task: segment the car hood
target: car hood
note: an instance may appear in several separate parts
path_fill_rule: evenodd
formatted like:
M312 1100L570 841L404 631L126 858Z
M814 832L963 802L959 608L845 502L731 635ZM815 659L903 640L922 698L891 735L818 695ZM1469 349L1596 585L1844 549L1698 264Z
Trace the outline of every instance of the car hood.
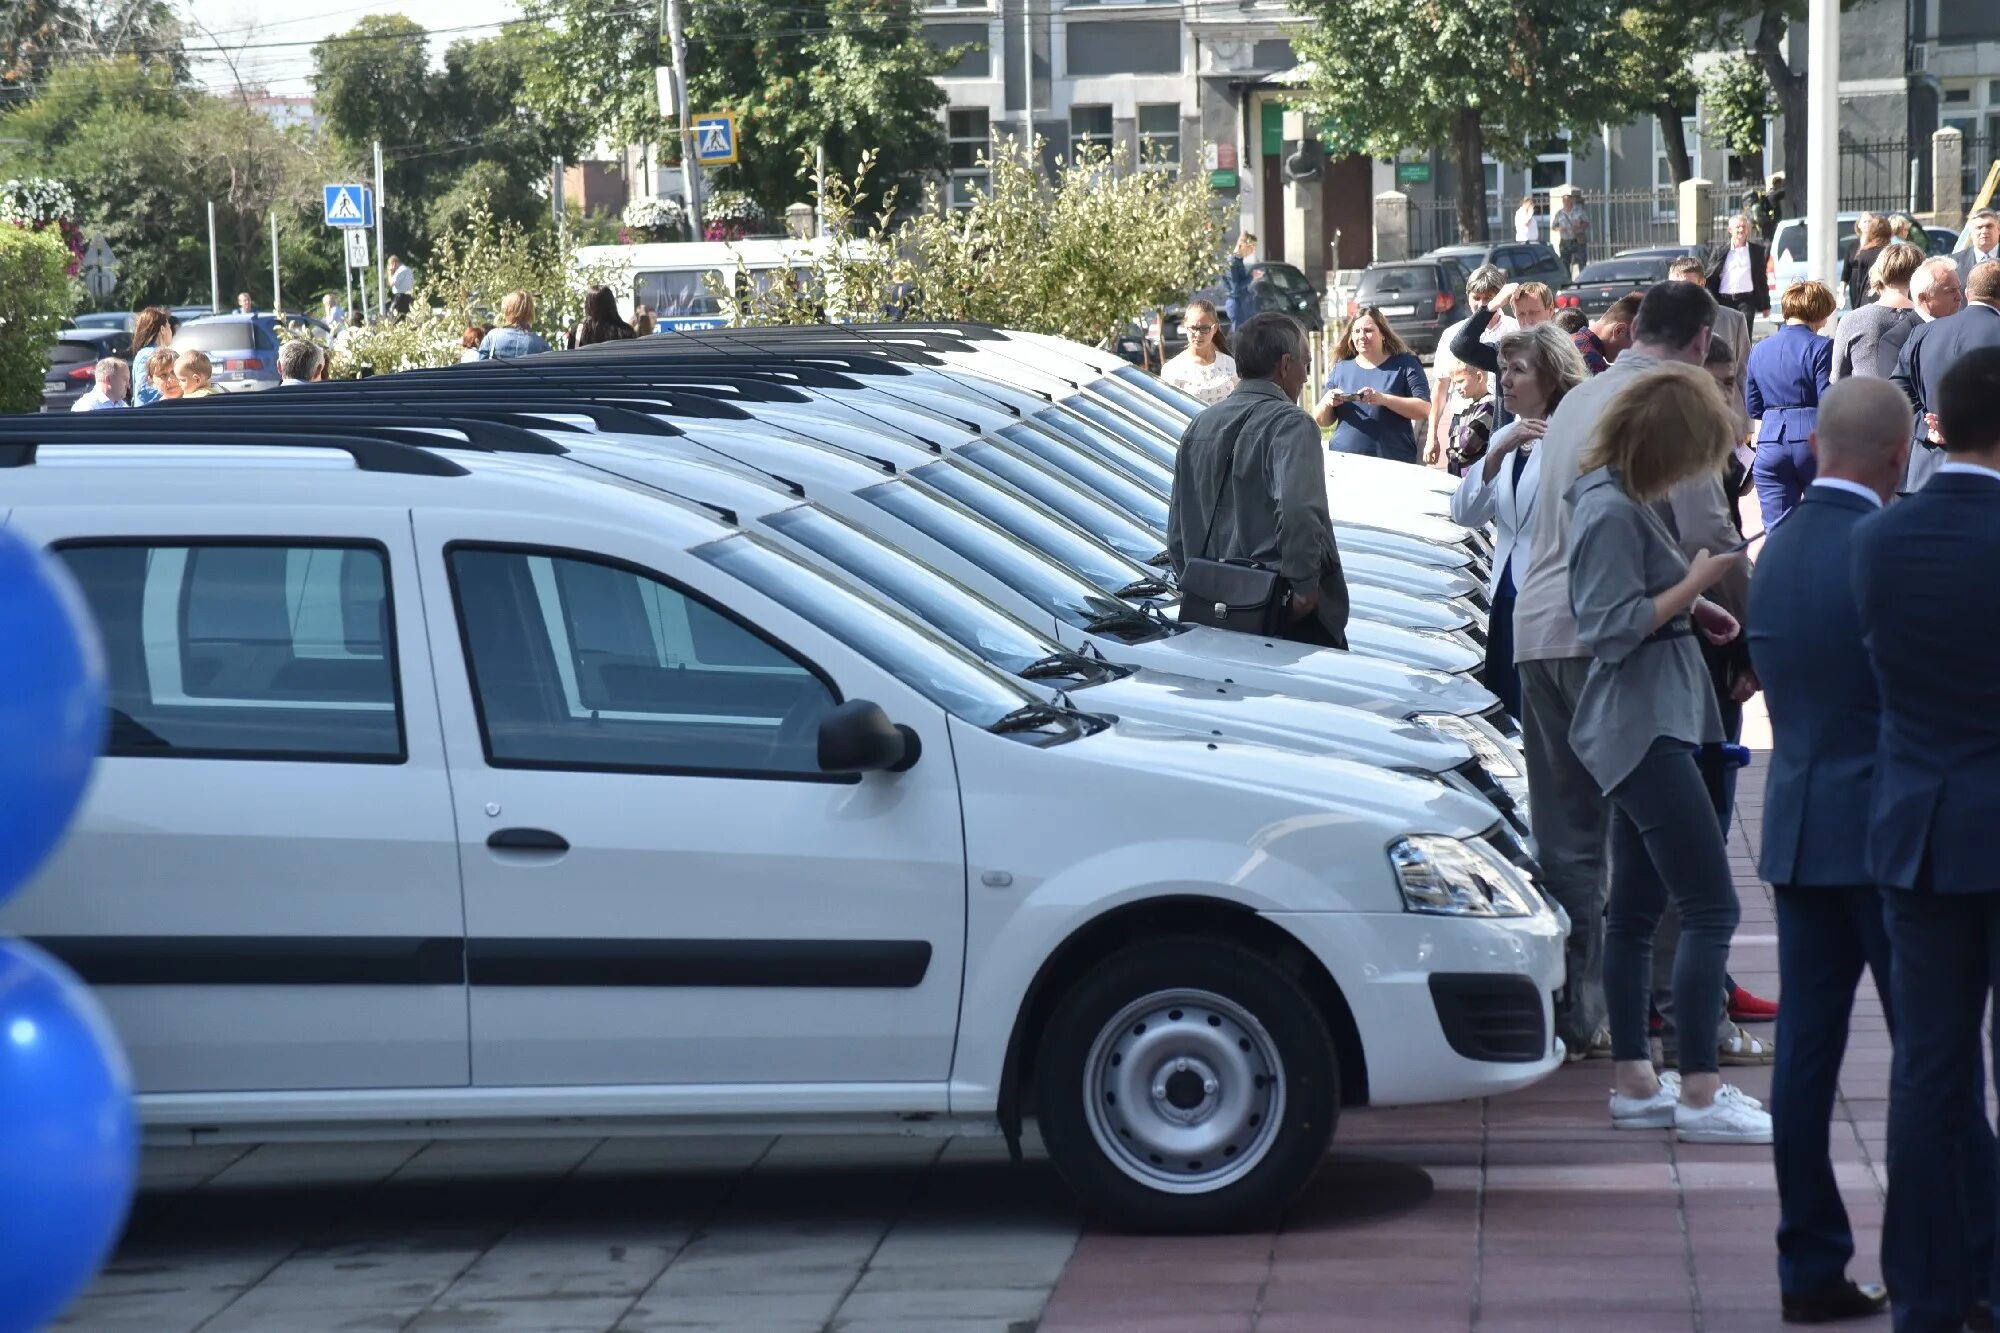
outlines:
M1162 638L1129 646L1113 644L1107 654L1112 660L1357 707L1398 719L1429 711L1465 715L1483 712L1496 702L1493 695L1471 678L1415 667L1362 653L1337 650L1195 625Z
M1473 756L1468 746L1420 725L1347 706L1282 694L1277 691L1143 668L1124 677L1070 692L1076 707L1126 720L1196 731L1201 734L1310 753L1327 754L1370 765L1414 772L1443 773L1464 765Z

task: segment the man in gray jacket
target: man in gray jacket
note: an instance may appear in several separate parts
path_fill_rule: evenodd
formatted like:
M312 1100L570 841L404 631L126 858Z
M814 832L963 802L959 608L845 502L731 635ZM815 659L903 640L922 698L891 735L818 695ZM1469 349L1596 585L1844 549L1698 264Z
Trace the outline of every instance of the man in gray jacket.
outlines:
M1578 460L1611 399L1637 376L1667 360L1702 366L1719 307L1699 283L1667 281L1648 291L1633 323L1633 345L1603 372L1571 390L1551 417L1540 445L1539 494L1531 546L1519 584L1513 624L1522 685L1524 748L1533 800L1531 816L1546 885L1571 918L1567 984L1557 1031L1573 1051L1587 1050L1605 1024L1602 960L1608 802L1571 747L1570 732L1591 656L1580 640L1571 607L1568 569L1570 508L1562 499L1579 475ZM1705 475L1682 484L1670 497L1676 531L1684 551L1728 549L1739 542L1721 487ZM1735 621L1718 606L1705 600L1695 603L1694 618L1705 630L1718 631ZM1747 582L1747 570L1737 569L1729 578Z
M1168 522L1168 551L1176 573L1184 572L1189 559L1247 560L1278 571L1290 588L1288 639L1345 649L1349 599L1330 520L1320 431L1297 403L1309 372L1302 330L1288 315L1268 313L1254 316L1230 334L1240 382L1227 398L1198 414L1184 434L1177 455Z

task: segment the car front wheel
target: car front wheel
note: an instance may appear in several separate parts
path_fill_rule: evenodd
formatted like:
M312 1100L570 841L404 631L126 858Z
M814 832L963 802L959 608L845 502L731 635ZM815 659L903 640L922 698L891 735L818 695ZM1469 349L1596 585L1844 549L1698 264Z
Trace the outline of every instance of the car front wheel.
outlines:
M1333 1132L1338 1104L1338 1066L1326 1026L1303 989L1260 954L1232 943L1170 937L1129 947L1094 967L1062 997L1044 1033L1039 1058L1039 1120L1043 1139L1060 1172L1082 1199L1118 1227L1150 1231L1219 1231L1266 1222L1287 1204L1315 1171Z

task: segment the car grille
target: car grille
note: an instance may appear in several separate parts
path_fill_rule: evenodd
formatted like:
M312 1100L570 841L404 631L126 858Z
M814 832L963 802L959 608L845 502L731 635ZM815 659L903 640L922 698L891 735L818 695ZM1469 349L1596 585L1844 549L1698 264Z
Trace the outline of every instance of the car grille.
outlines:
M1498 1063L1529 1063L1541 1059L1547 1052L1548 1040L1542 994L1528 977L1484 974L1438 973L1429 977L1429 986L1443 1033L1452 1050L1466 1059Z

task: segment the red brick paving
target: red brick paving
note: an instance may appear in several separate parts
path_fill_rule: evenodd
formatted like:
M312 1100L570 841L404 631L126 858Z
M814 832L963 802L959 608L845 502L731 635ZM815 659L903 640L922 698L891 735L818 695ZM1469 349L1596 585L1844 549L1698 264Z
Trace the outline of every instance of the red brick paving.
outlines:
M1136 1238L1092 1233L1084 1235L1039 1324L1039 1333L1729 1333L1779 1330L1775 1258L1776 1199L1768 1149L1680 1145L1664 1132L1613 1132L1607 1118L1608 1065L1590 1062L1565 1068L1536 1088L1483 1102L1348 1115L1322 1174L1275 1232L1203 1239ZM1832 1145L1858 1242L1853 1277L1877 1279L1889 1039L1871 986L1863 983ZM1742 781L1730 850L1744 910L1730 965L1739 981L1760 994L1777 994L1775 932L1769 890L1755 878L1754 854L1762 813L1762 755ZM1768 1067L1724 1072L1756 1096L1769 1094ZM1754 718L1747 743L1767 745Z

